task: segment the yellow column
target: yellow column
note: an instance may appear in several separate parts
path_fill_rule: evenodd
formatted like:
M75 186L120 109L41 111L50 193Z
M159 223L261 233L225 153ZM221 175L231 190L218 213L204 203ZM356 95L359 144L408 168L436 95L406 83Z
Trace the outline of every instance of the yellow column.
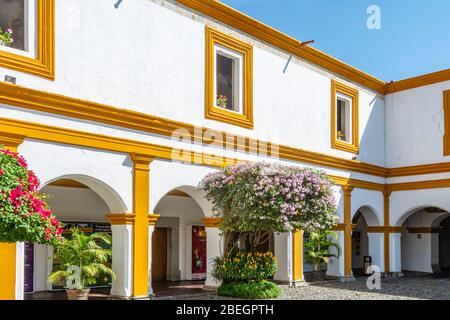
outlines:
M16 289L15 291L16 283L16 244L0 243L0 300L15 300L16 296ZM23 141L25 137L17 135L6 133L0 133L0 144L3 145L3 148L14 152L17 152L18 147Z
M136 216L133 233L133 298L148 298L149 294L149 256L148 252L149 244L149 194L150 164L155 158L147 155L133 153L131 156L134 164L133 171L133 192L134 196L133 203L133 211Z
M299 231L295 233L293 233L293 245L292 243L293 253L292 260L293 264L292 268L293 282L294 284L298 282L304 281L303 266L303 236L304 232L303 231Z
M352 238L351 203L351 195L354 187L345 186L344 188L343 186L344 198L343 204L344 208L344 267L344 277L350 277L353 275L352 270Z
M390 191L386 191L385 193L384 191L384 228L384 250L385 272L388 273L390 272L390 197L391 193Z

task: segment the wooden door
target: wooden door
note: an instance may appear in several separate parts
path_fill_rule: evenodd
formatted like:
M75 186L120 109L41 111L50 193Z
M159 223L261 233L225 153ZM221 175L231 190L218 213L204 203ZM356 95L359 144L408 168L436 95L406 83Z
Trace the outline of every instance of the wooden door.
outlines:
M167 278L167 237L168 233L166 228L156 228L153 233L152 238L152 281L165 281Z

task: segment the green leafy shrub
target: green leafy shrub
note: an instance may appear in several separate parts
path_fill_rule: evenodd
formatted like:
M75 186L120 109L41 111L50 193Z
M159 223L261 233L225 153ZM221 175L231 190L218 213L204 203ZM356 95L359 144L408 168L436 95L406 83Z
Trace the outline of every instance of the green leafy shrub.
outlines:
M261 253L256 252L256 253L239 252L231 257L225 258L221 258L217 257L214 261L214 265L212 275L218 280L226 283L233 282L242 282L259 281L267 279L275 275L277 268L277 263L276 259L271 252Z
M332 257L338 258L340 255L340 247L337 243L337 235L335 232L327 231L319 231L317 232L311 232L309 235L305 245L306 251L306 261L311 263L313 265L314 271L321 272L325 270ZM330 253L330 248L335 248L336 253Z
M279 297L281 293L281 289L275 284L271 282L263 280L264 281L252 282L230 283L220 286L217 293L219 296L240 298L245 299L275 299Z
M63 239L55 248L55 253L53 257L60 263L60 268L52 273L48 280L51 283L58 284L74 276L72 267L77 266L80 272L79 279L75 279L74 288L80 290L96 284L99 279L102 275L114 279L115 275L111 268L107 265L112 253L110 249L105 249L100 246L100 243L103 242L109 245L113 242L111 236L105 233L94 233L90 235L86 235L78 229L71 229L71 240Z

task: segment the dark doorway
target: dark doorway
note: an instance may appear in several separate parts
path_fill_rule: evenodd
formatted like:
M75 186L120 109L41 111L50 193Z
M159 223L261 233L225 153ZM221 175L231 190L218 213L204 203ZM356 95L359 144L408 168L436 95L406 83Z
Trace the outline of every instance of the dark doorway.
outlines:
M443 273L450 274L450 218L446 218L441 224L441 229L439 235L439 260L440 268Z
M152 281L165 281L167 278L167 238L168 232L167 228L156 228L153 233L152 238Z

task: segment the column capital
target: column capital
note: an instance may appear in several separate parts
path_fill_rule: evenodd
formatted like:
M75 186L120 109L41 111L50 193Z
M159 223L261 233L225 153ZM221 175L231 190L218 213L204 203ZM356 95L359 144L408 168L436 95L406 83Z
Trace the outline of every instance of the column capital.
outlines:
M222 218L212 217L207 217L202 219L202 223L205 227L210 228L218 228L223 219Z
M354 189L355 188L349 185L345 185L347 186L343 186L343 191L345 196L351 196L351 194Z
M138 168L142 166L144 166L148 167L150 164L155 158L156 157L147 154L135 153L134 152L130 154L130 156L135 166Z
M134 214L127 213L125 214L109 214L106 216L109 221L110 221L111 225L133 225L135 221L136 217L136 215Z
M7 149L11 151L16 152L18 147L22 144L26 137L27 136L10 133L4 132L0 132L0 144L5 146L4 147Z
M149 225L153 226L156 225L157 222L160 217L160 215L158 214L149 214L148 217L148 221Z
M383 192L383 193L385 200L389 199L390 195L391 197L392 191L390 190L386 190L384 191Z

